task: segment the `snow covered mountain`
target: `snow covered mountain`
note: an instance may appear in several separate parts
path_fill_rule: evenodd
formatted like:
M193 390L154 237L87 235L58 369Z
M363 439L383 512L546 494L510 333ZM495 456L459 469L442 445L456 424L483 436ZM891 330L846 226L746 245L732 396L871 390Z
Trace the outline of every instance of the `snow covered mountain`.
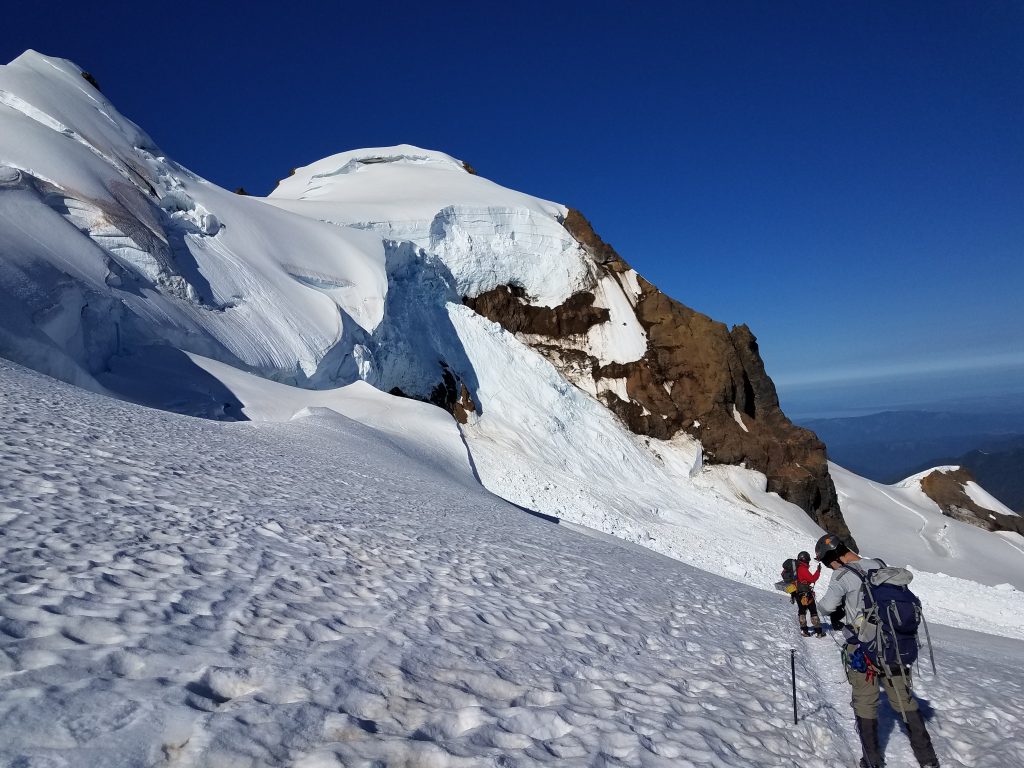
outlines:
M295 170L266 200L228 193L173 162L136 125L122 116L73 63L27 52L0 72L0 354L74 384L162 408L221 419L263 418L264 397L244 397L243 373L304 390L295 410L331 389L363 381L383 391L433 402L456 416L483 485L523 506L632 539L687 561L714 562L746 579L769 578L763 559L737 555L736 539L764 544L761 532L747 533L749 514L764 512L788 526L767 545L773 556L818 529L782 501L794 502L822 527L847 533L821 442L785 418L749 329L728 328L670 299L640 277L573 209L500 187L446 154L405 146L345 152ZM729 534L695 549L686 523L711 497L727 497Z
M229 193L176 164L104 97L74 64L29 51L0 71L0 355L63 380L156 407L220 419L286 419L333 389L361 381L387 392L432 402L454 414L484 487L522 506L636 541L675 557L761 584L771 582L779 555L825 528L847 533L821 442L785 418L749 329L729 329L661 294L600 239L578 211L498 186L444 153L405 146L344 152L295 170L266 200ZM724 528L712 538L694 520L712 509ZM274 382L290 390L267 395ZM1011 566L1005 580L1022 583ZM771 525L750 525L764 514ZM292 411L268 403L292 403Z
M748 328L728 328L660 293L602 241L579 211L501 187L445 153L405 146L349 151L298 169L266 199L230 194L170 160L69 62L28 52L0 70L0 359L0 407L0 528L0 765L232 764L497 764L499 754L524 764L693 765L775 766L796 761L822 744L842 753L852 739L812 684L800 688L804 706L825 714L802 730L781 736L774 647L749 642L792 620L772 585L782 559L812 546L823 526L853 535L865 550L916 570L915 587L934 621L1009 639L938 630L950 663L965 671L995 659L1006 691L1024 684L1009 658L1024 638L1024 541L1019 533L986 531L950 511L988 505L977 485L960 485L971 503L930 494L923 477L884 487L828 463L822 443L786 419ZM1007 765L1022 760L997 706L979 695L973 679L929 682L935 697L984 703L986 723L967 741L951 726L945 755L963 765ZM823 650L807 660L806 673L826 679L832 654ZM729 692L753 681L767 692L739 705ZM558 526L536 520L505 501L559 519Z
M911 479L919 484L922 491L941 508L945 515L989 531L1006 531L1024 534L1024 518L1003 504L978 485L973 475L968 469L958 466L947 466L932 469Z

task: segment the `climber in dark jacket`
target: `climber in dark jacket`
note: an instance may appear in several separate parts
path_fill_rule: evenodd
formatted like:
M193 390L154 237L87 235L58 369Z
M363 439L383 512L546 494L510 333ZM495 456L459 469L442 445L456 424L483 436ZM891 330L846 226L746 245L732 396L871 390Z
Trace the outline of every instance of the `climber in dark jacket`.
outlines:
M809 567L810 557L809 552L803 551L797 555L797 591L793 593L792 599L798 606L798 619L802 634L806 637L811 636L811 631L807 628L806 613L810 613L811 619L815 634L819 637L824 637L825 633L822 627L817 609L813 584L820 578L821 565L812 573Z

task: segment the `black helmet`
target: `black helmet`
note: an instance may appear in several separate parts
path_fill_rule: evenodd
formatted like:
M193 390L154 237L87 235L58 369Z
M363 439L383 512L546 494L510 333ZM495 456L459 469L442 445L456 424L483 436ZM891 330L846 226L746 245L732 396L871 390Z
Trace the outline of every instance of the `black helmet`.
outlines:
M819 539L815 546L815 555L816 559L827 565L836 560L850 551L836 534L827 533Z
M809 564L811 558L809 553L806 551L800 551L796 559L800 562Z

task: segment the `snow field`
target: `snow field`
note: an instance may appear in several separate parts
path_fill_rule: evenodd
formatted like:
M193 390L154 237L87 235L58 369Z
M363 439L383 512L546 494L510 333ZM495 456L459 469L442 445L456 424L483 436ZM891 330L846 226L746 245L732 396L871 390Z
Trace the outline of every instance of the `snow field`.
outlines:
M607 410L565 382L548 362L496 325L453 303L449 314L475 369L481 372L478 393L483 415L463 428L465 447L447 414L385 396L361 382L339 390L309 391L270 382L193 354L192 361L219 380L243 403L246 415L256 420L286 421L306 407L327 407L395 433L408 433L402 450L447 456L443 461L421 455L444 470L468 449L483 486L516 504L636 543L686 563L762 589L772 589L782 560L801 548L811 549L820 532L802 511L765 490L764 476L736 466L702 466L699 444L683 435L672 441L645 441L628 433ZM851 523L866 552L874 553L880 529L898 537L900 526L927 518L963 531L980 559L985 547L1006 546L1006 556L987 567L1003 581L992 586L938 572L950 566L964 576L985 577L986 571L971 572L975 564L921 556L919 536L905 537L894 559L890 541L882 555L895 564L913 559L914 589L925 601L931 621L1024 639L1024 593L1004 582L1020 572L1023 561L1014 561L1012 542L988 541L980 531L943 517L933 503L923 496L906 509L910 515L881 522L893 507L894 487L872 488L866 480L835 467L844 508L851 508Z
M326 411L308 412L291 424L223 424L190 419L102 398L3 363L0 367L0 527L0 765L364 766L381 765L833 766L846 751L845 687L801 676L802 725L789 725L788 643L771 639L794 618L785 599L622 545L575 534L522 513L464 480L422 464L378 430ZM1024 759L1012 734L1024 713L1019 666L987 650L988 637L959 648L937 647L945 675L920 684L941 718L936 737L945 765L1006 766Z

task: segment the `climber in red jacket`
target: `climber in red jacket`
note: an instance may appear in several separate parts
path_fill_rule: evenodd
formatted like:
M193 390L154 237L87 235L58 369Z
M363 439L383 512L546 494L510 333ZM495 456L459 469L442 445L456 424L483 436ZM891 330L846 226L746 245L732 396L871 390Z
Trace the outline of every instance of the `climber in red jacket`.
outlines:
M798 604L798 618L802 634L806 637L812 635L806 624L806 613L810 613L814 631L818 637L825 637L825 632L822 628L817 609L813 584L820 578L821 566L819 562L816 570L812 573L809 567L810 557L809 552L801 551L797 557L797 589L792 596L792 600Z

